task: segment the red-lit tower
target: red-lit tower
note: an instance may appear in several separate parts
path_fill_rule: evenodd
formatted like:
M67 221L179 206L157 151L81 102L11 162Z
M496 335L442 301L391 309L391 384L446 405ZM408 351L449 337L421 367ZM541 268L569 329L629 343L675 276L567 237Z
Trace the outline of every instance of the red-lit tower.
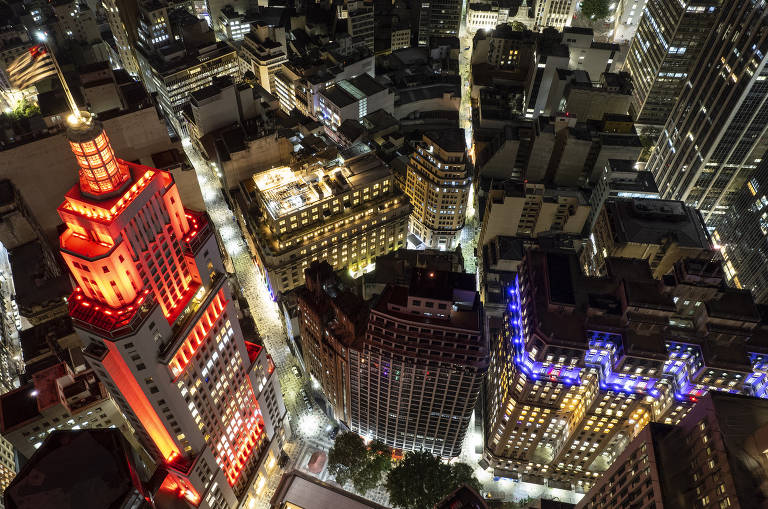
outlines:
M68 137L79 166L79 183L68 192L58 212L66 227L60 238L60 250L77 284L68 307L77 329L87 346L85 352L100 379L104 382L148 451L168 473L163 485L201 507L234 507L245 493L263 448L274 428L270 418L262 413L254 386L260 394L274 367L258 347L244 340L217 244L204 214L184 209L171 173L117 159L100 123L86 116L69 126Z

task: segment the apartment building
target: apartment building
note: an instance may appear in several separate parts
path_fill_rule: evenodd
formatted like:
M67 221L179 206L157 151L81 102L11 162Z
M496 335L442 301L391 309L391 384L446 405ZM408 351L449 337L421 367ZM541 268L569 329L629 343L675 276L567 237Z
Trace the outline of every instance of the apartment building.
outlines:
M408 230L429 248L450 250L456 247L460 232L464 225L467 205L472 180L467 167L466 142L463 129L448 129L425 133L408 162L404 193L410 198L413 207Z
M507 182L499 188L490 188L482 221L481 230L478 240L478 245L483 246L498 236L510 236L535 237L544 232L559 232L571 234L580 234L583 229L590 212L590 206L587 200L578 189L562 189L536 184Z

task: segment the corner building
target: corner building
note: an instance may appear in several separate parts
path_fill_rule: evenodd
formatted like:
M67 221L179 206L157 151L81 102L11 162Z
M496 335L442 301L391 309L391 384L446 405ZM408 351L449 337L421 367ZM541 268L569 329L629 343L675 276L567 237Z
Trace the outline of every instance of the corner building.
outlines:
M424 134L421 142L416 143L416 151L412 154L407 167L406 183L404 191L413 205L409 223L409 231L415 235L430 248L450 250L456 247L465 218L471 180L466 164L466 149L463 129L447 129L445 130Z
M576 255L556 251L528 250L515 281L508 289L509 302L503 331L492 341L491 362L487 379L485 459L498 475L565 489L581 488L585 490L600 479L626 447L650 421L676 426L711 391L765 397L768 384L768 331L764 316L747 291L728 288L719 263L688 259L679 261L660 281L653 278L647 261L609 257L606 277L583 276Z
M418 268L413 270L409 286L387 285L370 313L365 338L360 348L349 348L351 404L351 429L363 436L379 439L391 447L409 450L423 449L442 457L458 457L488 365L488 344L483 333L483 309L476 288L474 274L457 273Z
M254 389L275 371L271 363L258 362L261 348L244 340L216 241L205 215L184 209L171 174L117 158L100 123L86 116L69 127L67 134L79 167L79 184L70 189L57 212L67 227L60 237L60 250L77 284L68 306L75 328L86 346L85 354L98 377L107 387L143 445L165 472L163 487L201 508L235 508L245 495L273 427L270 416L266 422Z

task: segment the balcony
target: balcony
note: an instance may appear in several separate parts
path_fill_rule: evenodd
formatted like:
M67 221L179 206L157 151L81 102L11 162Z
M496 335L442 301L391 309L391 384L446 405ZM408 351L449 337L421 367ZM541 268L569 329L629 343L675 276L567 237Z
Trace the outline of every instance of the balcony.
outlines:
M147 290L142 291L133 302L122 308L113 308L102 303L91 299L85 296L81 289L77 287L68 300L69 314L72 318L76 327L89 330L102 337L114 340L135 333L140 327L144 320L151 312L155 305L152 294Z
M185 209L185 214L189 223L190 229L183 238L183 246L185 254L194 256L205 243L208 239L211 233L210 223L205 213Z

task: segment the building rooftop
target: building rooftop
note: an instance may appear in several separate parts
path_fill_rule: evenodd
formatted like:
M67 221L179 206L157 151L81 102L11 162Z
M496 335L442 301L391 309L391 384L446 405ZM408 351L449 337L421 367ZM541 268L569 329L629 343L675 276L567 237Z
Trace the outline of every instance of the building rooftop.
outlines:
M711 240L700 213L696 209L687 206L680 201L649 199L626 199L614 198L607 201L605 205L606 211L612 219L613 233L616 242L621 243L652 244L662 245L670 237L676 241L678 245L685 247L707 249L711 247Z
M411 272L411 277L409 293L410 296L454 302L467 302L467 292L476 292L476 275L472 273L441 271L428 268L417 268Z
M321 94L334 104L342 108L358 101L362 99L373 95L386 89L367 73L363 73L353 78L346 80L342 80L326 89Z
M370 152L365 155L348 160L342 165L333 164L329 166L315 165L306 170L294 169L288 166L279 167L263 172L255 174L252 178L254 185L261 195L263 203L272 218L276 219L317 204L334 196L363 187L387 176L392 171L377 157Z
M380 505L322 481L313 476L309 475L297 470L294 470L283 475L277 488L270 502L270 508L275 509L286 507L301 509L321 508L348 509L386 509Z
M72 288L68 276L64 275L53 277L46 273L43 251L39 241L33 241L10 250L10 258L16 292L16 299L21 309L30 311L40 306L45 306L62 300L70 293Z
M464 130L461 128L451 128L426 132L425 136L439 147L447 152L456 153L463 153L466 149L466 139Z
M607 175L608 186L613 192L617 192L620 197L627 193L658 194L659 191L652 173L647 171L635 171L613 170ZM619 166L611 166L614 168ZM631 161L626 162L631 163Z
M399 121L392 115L383 109L379 109L363 117L362 123L366 130L370 132L378 132L398 125Z
M51 434L25 465L5 491L5 508L10 509L20 509L36 507L50 509L99 509L125 507L144 509L150 508L134 484L137 478L133 451L117 429L100 429L98 430L56 431Z

